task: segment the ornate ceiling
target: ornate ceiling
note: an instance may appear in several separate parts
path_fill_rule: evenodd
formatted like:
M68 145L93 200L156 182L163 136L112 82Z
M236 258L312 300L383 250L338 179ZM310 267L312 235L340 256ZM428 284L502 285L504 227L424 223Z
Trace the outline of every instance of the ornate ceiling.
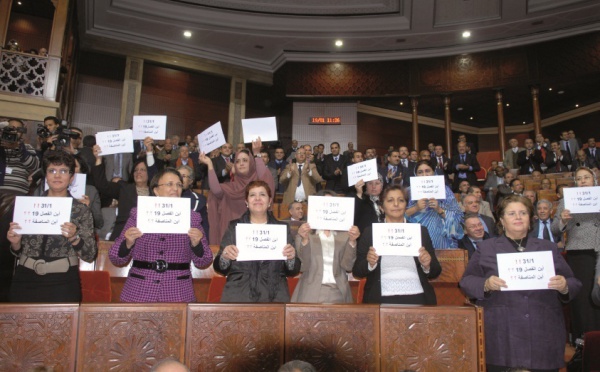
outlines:
M287 61L335 61L342 62L410 59L469 53L530 44L600 30L600 1L594 0L306 0L77 0L82 46L90 50L105 50L111 47L114 53L129 54L146 50L159 51L255 70L269 74L274 72ZM344 45L340 48L334 47L334 40L343 39ZM469 30L472 36L467 40L462 37L463 30ZM185 29L192 32L190 39L183 36ZM114 48L123 42L131 48Z

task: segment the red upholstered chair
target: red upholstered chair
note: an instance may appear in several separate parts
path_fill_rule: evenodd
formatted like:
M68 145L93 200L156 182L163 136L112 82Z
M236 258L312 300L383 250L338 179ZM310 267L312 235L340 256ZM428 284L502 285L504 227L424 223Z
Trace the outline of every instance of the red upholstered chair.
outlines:
M111 281L109 271L80 271L81 284L82 290L82 302L111 302Z
M226 282L226 277L217 275L214 275L211 279L207 297L207 302L212 303L220 303L223 289Z
M296 286L297 286L299 279L299 277L287 277L288 286L290 295L290 297L292 296Z
M584 340L585 342L583 350L583 371L586 372L600 371L600 331L593 331L585 333Z
M359 304L363 302L364 289L366 282L366 278L363 278L359 280L357 296L356 297L356 303L358 303Z

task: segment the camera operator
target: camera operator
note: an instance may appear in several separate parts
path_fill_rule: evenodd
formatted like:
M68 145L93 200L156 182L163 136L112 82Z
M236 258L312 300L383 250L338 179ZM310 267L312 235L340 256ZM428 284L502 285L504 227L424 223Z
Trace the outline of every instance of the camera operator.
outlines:
M46 150L55 148L55 143L58 139L58 135L57 131L61 125L61 121L56 117L52 116L44 117L44 122L43 126L39 126L37 130L40 149L39 158L42 158Z

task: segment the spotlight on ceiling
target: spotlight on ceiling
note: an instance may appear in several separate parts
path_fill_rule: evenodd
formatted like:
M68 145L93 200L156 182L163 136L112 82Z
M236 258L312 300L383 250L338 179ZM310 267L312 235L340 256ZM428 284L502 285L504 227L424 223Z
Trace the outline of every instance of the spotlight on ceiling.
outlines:
M550 91L552 91L554 89L551 87L547 89Z
M473 120L474 120L474 117L472 116L468 119Z
M404 104L403 100L402 102L401 100L399 103L400 106L403 106Z
M335 41L335 46L338 47L342 47L343 45L343 41L338 39L338 40Z
M506 103L506 107L509 107L510 105L510 103Z
M471 32L469 31L465 31L462 33L462 37L465 38L469 38L471 36Z
M187 30L183 32L183 36L187 38L190 38L192 36L192 32L191 31L187 31Z
M575 104L575 107L578 108L579 106L579 104Z

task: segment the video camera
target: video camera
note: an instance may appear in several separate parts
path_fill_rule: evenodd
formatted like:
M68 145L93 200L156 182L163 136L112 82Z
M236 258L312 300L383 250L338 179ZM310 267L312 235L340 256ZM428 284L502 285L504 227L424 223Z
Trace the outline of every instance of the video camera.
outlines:
M48 138L54 135L58 135L57 139L52 142L55 147L66 147L70 146L70 139L76 139L80 137L80 133L69 129L61 125L57 129L55 133L50 132L43 124L38 124L37 135L41 138Z
M8 122L2 122L0 125L0 141L8 143L15 143L19 141L19 133L23 134L27 132L27 129L23 127L13 127L8 125Z

